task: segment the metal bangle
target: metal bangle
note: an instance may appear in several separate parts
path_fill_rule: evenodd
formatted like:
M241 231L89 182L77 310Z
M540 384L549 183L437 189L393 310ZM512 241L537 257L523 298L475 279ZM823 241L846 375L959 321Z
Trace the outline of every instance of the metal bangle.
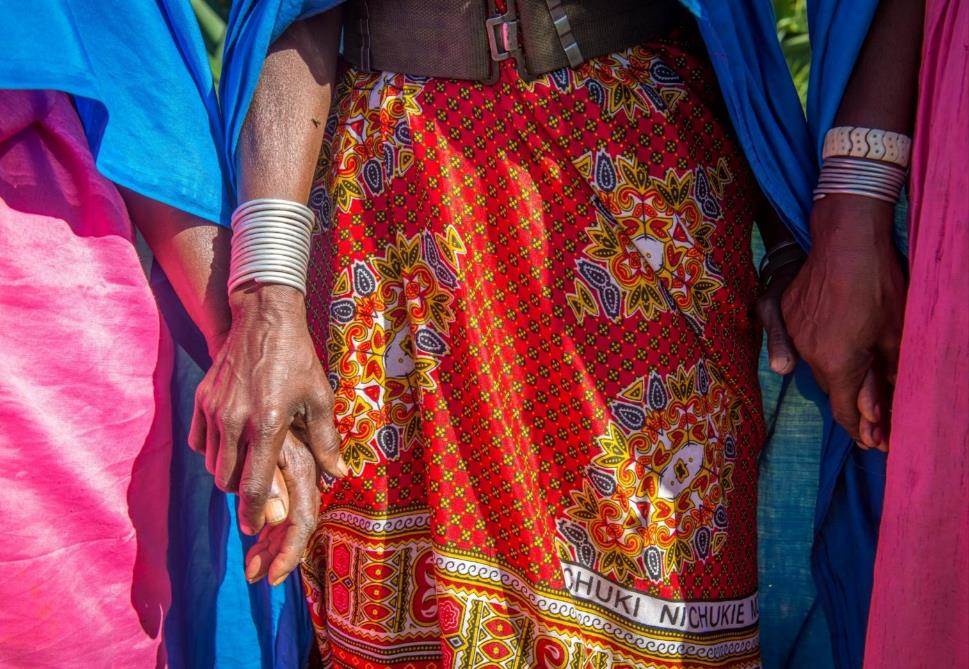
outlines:
M759 273L759 280L763 288L767 289L773 279L780 270L793 264L802 264L807 256L803 254L799 256L793 256L784 260L769 265L763 268Z
M297 260L304 264L308 264L309 260L309 253L305 250L293 248L283 247L276 244L270 245L265 244L257 246L249 246L242 248L233 248L231 251L231 257L233 261L241 261L247 257L254 254L265 255L276 255Z
M261 273L237 277L228 283L228 292L231 292L240 285L249 281L254 281L258 283L280 284L291 287L299 291L304 295L306 294L306 287L304 283L271 273L260 274Z
M312 234L312 225L306 223L304 219L299 219L278 214L255 217L251 217L236 219L231 226L234 231L241 230L257 226L274 225L278 227L285 227L304 231L308 234Z
M239 220L267 215L277 215L297 218L308 222L313 220L313 213L309 210L304 211L293 208L285 208L275 207L268 205L256 205L243 211L237 209L232 216L232 220Z
M310 251L307 247L294 244L287 242L282 242L275 240L260 240L260 241L242 245L232 245L231 252L233 256L240 255L255 251L263 252L270 251L274 252L277 251L297 255L308 262L311 256Z
M302 211L311 211L306 204L292 200L279 198L253 198L242 203L237 206L236 211L244 211L255 206L272 206L280 208L292 208Z
M312 210L308 206L294 201L284 200L279 200L268 198L262 198L247 201L241 204L233 211L232 219L268 211L272 211L285 212L298 215L303 218L309 221L313 221L315 217Z
M300 228L312 233L314 226L314 222L298 216L294 214L288 214L285 212L273 211L257 215L247 216L232 219L230 227L236 229L257 223L269 221L284 225Z
M884 184L867 182L856 180L849 180L826 180L819 183L817 188L823 189L830 187L849 187L860 188L879 191L891 195L897 195L900 191L900 187L894 187Z
M253 263L262 262L272 262L282 264L290 265L294 271L306 272L308 268L308 262L306 258L290 253L277 250L248 251L244 254L233 255L231 258L231 266L234 274L237 271L243 271Z
M893 195L897 197L900 192L900 187L894 187L880 183L873 183L847 179L845 180L826 180L819 183L816 189L824 189L832 187L842 187L857 188L881 192L887 195Z
M758 272L760 273L779 255L787 253L787 249L794 247L799 255L803 257L805 255L799 244L795 241L791 240L787 240L778 244L772 248L766 251L759 264Z
M889 183L904 184L906 178L902 175L880 174L862 171L857 171L844 168L824 168L819 177L821 179L828 177L835 176L856 178L873 179Z
M251 279L263 283L276 283L293 287L305 295L312 234L315 224L315 216L312 210L304 204L275 198L258 198L240 204L232 215L231 226L234 232L231 245L229 291Z
M261 251L254 251L232 256L231 261L231 266L234 273L243 271L253 263L262 262L273 262L281 264L291 265L292 269L305 273L308 268L308 262L305 257L301 257L295 254L286 253L276 250L263 250Z
M237 272L233 273L230 279L233 282L243 277L259 273L265 273L278 274L282 276L286 276L293 280L302 281L305 285L306 273L284 264L275 263L268 261L255 261L242 268Z
M266 231L256 231L258 232L235 235L232 238L232 247L244 248L256 244L278 244L282 246L290 247L309 252L311 245L309 240L304 237L299 237Z
M815 190L813 198L814 202L822 199L829 194L846 194L863 196L883 201L893 205L897 203L897 198L881 195L867 191L855 189L846 188L834 190Z
M823 167L849 167L852 169L862 169L868 171L875 171L887 173L891 173L906 174L906 170L896 164L882 162L861 158L833 157L826 159L823 163Z
M256 244L277 244L309 252L311 248L310 240L303 238L279 234L262 233L233 236L232 241L232 247L244 248Z

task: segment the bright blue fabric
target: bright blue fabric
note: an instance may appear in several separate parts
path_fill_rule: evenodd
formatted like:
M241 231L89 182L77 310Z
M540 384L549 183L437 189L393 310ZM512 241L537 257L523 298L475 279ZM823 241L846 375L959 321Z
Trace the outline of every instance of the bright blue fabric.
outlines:
M221 220L228 202L221 163L221 128L211 74L198 24L187 0L146 0L106 3L102 0L18 0L0 3L0 88L58 90L73 94L99 171L116 183L209 220Z
M695 15L717 77L736 134L751 167L765 195L801 244L809 246L807 221L816 169L810 148L811 144L799 100L776 36L776 23L769 0L682 0Z
M696 15L738 137L760 186L802 246L810 246L809 212L824 134L832 123L879 0L855 0L849 4L835 0L809 0L809 24L813 37L807 127L776 39L773 10L768 0L683 0ZM817 448L817 443L805 443L805 428L823 426L816 487L812 477L802 478L798 492L815 500L814 529L811 563L818 598L828 623L834 665L844 668L861 666L884 476L884 455L856 450L847 434L833 422L827 400L802 364L795 383L785 386L779 404L809 401L794 417L801 431L787 436L776 430L764 450L774 469L761 467L761 491L776 489L785 470L805 465L800 448ZM779 615L792 602L811 596L802 579L780 580L774 564L761 564L761 580L777 589L766 597L761 615ZM761 555L781 554L796 561L804 506L790 524L777 523L762 536ZM803 653L799 645L815 643L799 633L788 648L777 648L780 639L762 636L766 661L785 667ZM803 609L801 630L816 629L814 606Z

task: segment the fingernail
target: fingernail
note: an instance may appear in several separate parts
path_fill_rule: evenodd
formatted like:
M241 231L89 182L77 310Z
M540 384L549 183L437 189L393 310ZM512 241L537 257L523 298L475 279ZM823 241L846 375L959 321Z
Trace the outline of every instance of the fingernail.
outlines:
M279 577L274 581L270 584L274 587L276 587L283 583L285 581L289 574L283 574L283 575Z
M790 367L791 363L791 359L787 355L777 359L771 364L774 372L780 374L785 374Z
M342 457L338 460L337 467L341 477L345 477L350 474L350 470L348 466L345 462Z
M272 525L278 524L284 521L288 515L284 504L282 500L277 498L269 499L266 509L267 522Z
M257 561L253 561L247 566L245 574L246 579L249 584L253 584L259 580L259 571L260 565Z

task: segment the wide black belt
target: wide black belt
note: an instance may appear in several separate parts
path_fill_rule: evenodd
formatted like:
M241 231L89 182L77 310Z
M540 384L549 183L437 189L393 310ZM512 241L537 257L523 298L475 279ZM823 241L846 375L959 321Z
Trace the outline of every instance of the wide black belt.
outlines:
M351 64L364 71L389 71L424 76L494 82L498 75L498 62L513 58L522 77L530 79L564 67L575 67L590 59L621 50L667 33L684 20L685 14L677 0L508 0L508 9L503 15L495 10L494 0L352 0L345 11L342 54Z

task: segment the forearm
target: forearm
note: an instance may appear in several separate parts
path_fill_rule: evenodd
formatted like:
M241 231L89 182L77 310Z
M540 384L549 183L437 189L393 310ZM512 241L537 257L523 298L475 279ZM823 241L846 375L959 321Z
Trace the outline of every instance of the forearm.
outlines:
M924 0L881 0L867 37L854 69L835 120L835 126L862 126L911 135L914 123L915 104L917 94L924 8Z
M765 249L769 250L775 248L784 243L795 241L793 236L772 207L767 200L764 198L756 216L756 221Z
M203 333L211 356L220 347L231 322L226 290L226 284L228 275L230 234L229 230L129 190L122 188L121 191L133 222L147 242L155 258L160 264L189 315Z
M240 203L257 198L279 198L303 203L307 201L321 147L334 84L339 38L340 10L336 9L316 17L295 23L273 44L267 57L241 134L238 155L238 189ZM279 285L259 284L257 290L235 291L229 297L235 320L241 324L255 320L270 324L291 321L293 315L304 319L302 296L295 289Z
M239 202L262 197L284 198L300 202L307 202L317 160L319 155L331 99L336 67L340 19L338 9L294 24L273 44L267 57L241 134L238 154Z

